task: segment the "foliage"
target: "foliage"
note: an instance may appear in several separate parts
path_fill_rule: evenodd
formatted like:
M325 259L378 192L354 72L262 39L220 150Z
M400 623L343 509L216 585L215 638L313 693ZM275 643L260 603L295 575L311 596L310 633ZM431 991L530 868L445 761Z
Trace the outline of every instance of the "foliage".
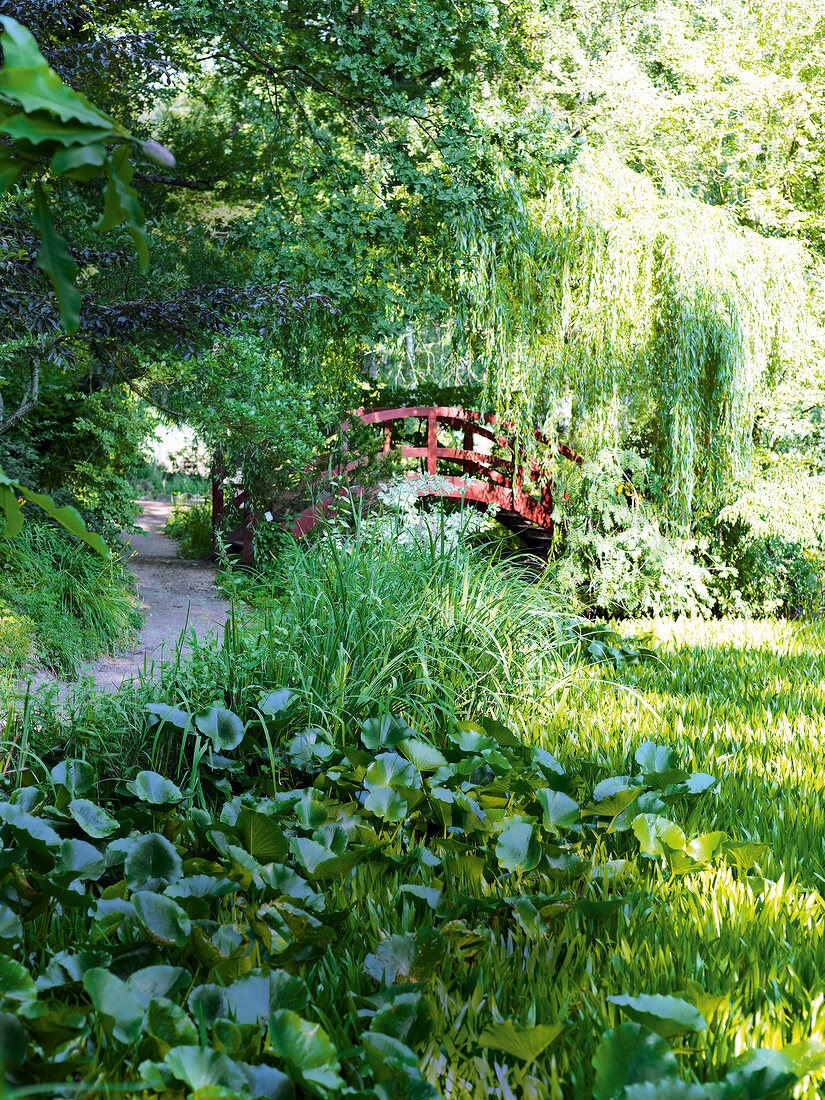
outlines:
M758 467L751 481L732 490L730 494L732 498L719 513L719 518L726 523L742 523L748 526L755 536L774 537L797 543L807 551L820 551L825 543L825 478L818 463L811 458L764 452L758 456Z
M797 618L819 613L822 607L823 561L799 544L776 535L761 533L740 519L733 522L720 517L712 528L711 543L717 558L728 567L721 571L713 589L722 606L729 610L758 617L776 614Z
M651 466L632 451L604 451L563 480L563 501L558 510L563 532L560 555L554 566L555 578L560 590L593 611L609 615L708 613L713 604L710 570L695 561L696 541L671 531L656 514L647 499L651 486Z
M822 628L685 623L670 659L622 673L644 693L637 699L595 674L585 712L561 706L531 746L496 721L445 719L425 730L383 710L332 738L310 727L289 688L260 684L241 713L167 694L137 715L156 753L125 783L122 757L95 769L61 743L41 764L24 738L8 757L0 834L23 872L25 893L9 868L2 875L5 1054L9 1083L74 1076L88 1085L142 1080L144 1089L190 1093L208 1081L242 1096L346 1095L344 1086L379 1096L463 1094L474 1100L504 1091L535 1097L727 1096L816 1095L823 1060L818 958L823 916L815 882L824 865L815 833L824 823L816 808L801 813L796 787L800 764L818 774L813 729L825 711ZM743 643L762 645L757 674ZM125 700L98 696L95 707L117 709ZM647 693L666 709L660 717L643 704Z
M108 231L125 223L144 270L149 263L144 216L131 183L135 171L130 160L131 145L138 140L83 96L67 87L41 54L31 33L10 16L1 16L4 63L0 75L0 129L10 141L0 160L0 196L28 172L38 173L48 160L50 175L85 181L103 176L106 181L103 212L97 227ZM63 327L72 335L78 328L81 296L76 286L77 268L65 240L56 229L44 186L38 179L32 186L35 203L35 222L42 241L37 263L51 281L59 303ZM139 143L144 153L168 166L174 164L174 157L156 143Z
M4 626L0 639L0 654L4 654L9 624L18 638L6 660L12 665L35 660L58 673L75 674L81 660L95 656L130 639L142 621L135 600L128 588L129 577L120 563L109 556L103 561L60 529L47 522L31 518L14 540L0 540L0 613Z
M148 380L164 405L185 416L211 450L224 456L227 465L240 468L245 485L252 488L257 501L265 502L267 493L290 488L303 477L305 467L318 453L325 441L318 426L323 414L311 387L288 377L281 357L259 338L249 334L238 334L218 339L208 353L187 361L171 354L150 358Z
M179 542L178 551L180 557L192 559L204 559L211 553L213 540L211 503L207 501L179 504L174 507L165 527L165 534Z

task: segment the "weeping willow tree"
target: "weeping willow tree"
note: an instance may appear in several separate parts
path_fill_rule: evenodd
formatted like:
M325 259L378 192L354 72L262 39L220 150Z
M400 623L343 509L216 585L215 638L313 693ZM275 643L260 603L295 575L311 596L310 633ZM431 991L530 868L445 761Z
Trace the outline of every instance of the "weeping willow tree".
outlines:
M471 211L459 228L457 246L469 258L461 282L459 322L478 362L484 366L488 399L519 426L526 440L532 427L551 418L565 392L572 392L581 413L577 436L591 444L618 441L630 421L645 423L672 513L684 520L748 470L757 404L793 362L808 354L805 254L798 242L765 238L737 226L726 212L699 202L682 192L661 193L645 178L626 168L609 149L585 150L570 163L555 168L547 186L528 190L503 176L499 185L512 196L505 226L495 237L479 231Z

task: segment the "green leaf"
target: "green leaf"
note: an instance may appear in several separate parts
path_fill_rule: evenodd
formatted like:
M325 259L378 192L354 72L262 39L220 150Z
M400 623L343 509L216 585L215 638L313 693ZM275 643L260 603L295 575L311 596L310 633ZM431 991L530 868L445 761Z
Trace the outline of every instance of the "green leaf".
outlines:
M21 939L23 935L23 927L22 922L18 914L7 905L0 903L0 940L15 942Z
M36 997L35 985L29 973L23 965L5 955L0 955L0 998L21 1002L32 1000Z
M95 770L88 762L78 759L69 759L62 761L51 770L50 776L54 785L65 788L73 797L83 795L94 785L96 777Z
M19 68L47 66L46 60L40 51L35 38L29 30L13 18L9 16L0 16L0 23L3 28L2 36L0 40L4 56L4 68Z
M26 1030L15 1016L7 1012L0 1012L0 1072L18 1069L25 1063L28 1041L28 1036Z
M160 834L150 833L136 840L127 855L125 862L125 871L129 888L133 890L143 890L158 891L178 881L182 876L182 862L173 845Z
M176 784L153 771L144 770L138 773L134 780L125 783L126 788L142 801L155 807L175 805L183 800L184 796Z
M543 819L546 828L556 830L565 829L578 823L580 816L579 805L566 794L548 789L543 788L536 791L536 797L543 809Z
M398 742L398 747L401 752L420 772L432 771L447 764L447 760L440 751L433 746L422 740L413 738L406 738Z
M495 850L498 861L507 871L525 873L535 869L541 858L541 848L538 838L536 827L528 822L512 820L505 824L499 835Z
M72 817L80 826L86 834L96 839L100 839L110 836L120 828L119 822L100 806L86 799L72 799L68 806L68 811Z
M289 689L281 688L273 691L264 696L259 700L258 707L262 714L268 717L273 717L286 710L294 694Z
M140 1035L143 1018L143 1007L125 983L104 968L98 967L86 971L81 980L97 1011L112 1020L112 1035L119 1041L126 1044L134 1044Z
M182 1045L169 1050L165 1058L166 1065L174 1077L194 1090L215 1087L232 1090L239 1095L245 1091L246 1078L239 1066L224 1053L196 1046Z
M66 839L61 843L54 871L55 876L67 874L84 881L96 881L104 872L106 865L105 857L92 845L85 841L76 839Z
M69 178L82 181L94 178L99 175L106 158L106 150L103 144L93 144L75 145L65 149L58 150L54 155L50 165L51 173L55 176L65 176Z
M73 506L56 506L47 494L33 491L19 484L16 489L25 499L41 508L49 517L57 522L69 533L87 545L102 558L108 560L110 556L109 548L99 535L87 529L85 522L78 511Z
M9 538L17 536L24 527L24 518L18 500L14 483L7 479L0 468L0 506L3 510L5 517L3 529L0 533L0 537Z
M364 808L386 822L397 822L403 820L407 813L408 805L406 798L398 791L390 787L378 787L368 791L364 799Z
M282 862L288 851L288 841L282 829L272 817L245 806L239 815L235 826L248 852L261 863Z
M150 890L134 892L131 898L137 917L152 939L160 943L180 947L184 945L188 939L192 929L191 921L183 909L170 898Z
M25 162L14 156L12 152L6 149L0 149L0 198L4 195L14 184L23 172L26 166Z
M286 1062L287 1068L295 1073L304 1084L324 1089L340 1089L346 1086L340 1075L340 1065L336 1049L321 1025L310 1023L290 1010L276 1009L269 1017L269 1043L272 1050Z
M417 898L425 902L428 906L434 910L438 909L442 896L443 888L439 886L428 887L417 885L405 884L400 887L398 892L402 895L409 895Z
M107 231L125 223L135 247L141 267L144 271L148 266L149 257L144 215L137 198L137 193L131 185L134 169L129 159L129 147L123 144L112 155L109 161L107 174L108 180L104 195L104 211L96 225L97 230Z
M687 843L685 850L686 854L696 861L706 863L711 861L720 852L722 845L727 838L727 833L720 831L714 831L697 836Z
M650 858L664 855L670 851L681 851L685 848L686 838L680 827L666 818L651 814L640 814L633 820L632 828L639 841L642 854Z
M75 285L77 272L77 267L70 254L66 241L55 229L42 185L38 182L33 185L35 200L35 217L41 237L41 247L37 257L37 264L50 278L57 297L64 328L71 336L78 330L81 296Z
M0 802L0 822L6 824L21 838L42 849L56 848L60 845L61 839L58 833L46 822L40 818L26 812L18 805Z
M364 784L368 789L375 788L410 788L415 789L420 787L420 778L414 766L395 752L380 753L368 767L364 777Z
M677 1075L676 1059L669 1045L664 1039L634 1023L626 1023L607 1032L600 1041L593 1059L595 1074L593 1093L595 1100L613 1100L621 1096L625 1087L646 1082L658 1082Z
M642 994L638 996L621 995L607 997L608 1001L618 1006L636 1022L655 1032L663 1038L704 1030L707 1026L705 1019L694 1006L680 998L664 995L652 995Z
M565 1029L562 1023L534 1026L523 1026L510 1018L486 1027L479 1038L479 1045L506 1053L527 1063L533 1062Z
M655 1082L651 1082L629 1085L625 1088L624 1095L625 1100L708 1100L708 1093L705 1088L697 1084L684 1081L674 1077Z
M216 751L226 751L236 748L243 739L245 727L240 718L226 708L212 707L207 711L203 712L195 717L195 723L198 730L210 739L213 747Z
M365 747L371 751L393 748L406 739L416 738L416 731L404 720L393 714L368 719L362 724L361 739Z
M168 724L182 730L186 729L190 718L189 714L181 709L169 704L161 703L149 703L143 708L150 714L150 727Z
M148 1007L146 1026L147 1034L157 1041L161 1057L165 1056L170 1048L187 1045L196 1046L199 1041L197 1028L182 1008L165 998L152 999Z
M130 989L146 1009L152 1000L166 997L171 993L187 986L190 979L188 971L181 967L165 965L155 965L142 968L132 973L127 981Z
M635 759L644 773L658 773L665 772L674 767L677 759L676 753L668 747L648 741L640 745L635 754Z

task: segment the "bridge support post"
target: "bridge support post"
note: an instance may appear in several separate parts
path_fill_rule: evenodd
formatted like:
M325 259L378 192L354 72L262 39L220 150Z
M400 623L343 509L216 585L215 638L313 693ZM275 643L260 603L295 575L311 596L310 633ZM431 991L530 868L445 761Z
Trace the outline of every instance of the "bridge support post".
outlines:
M437 471L437 409L433 408L428 411L427 418L427 473L430 475L435 475Z
M217 553L219 533L222 525L225 506L224 495L224 480L226 476L226 470L221 453L216 453L213 457L211 498L212 502L212 545L213 553Z

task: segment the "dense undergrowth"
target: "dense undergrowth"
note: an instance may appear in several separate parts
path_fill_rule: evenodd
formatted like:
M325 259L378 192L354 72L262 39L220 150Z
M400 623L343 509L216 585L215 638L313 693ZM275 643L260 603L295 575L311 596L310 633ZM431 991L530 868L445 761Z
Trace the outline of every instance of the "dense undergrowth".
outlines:
M129 590L129 575L117 561L104 561L61 529L47 522L29 518L21 534L13 539L0 539L0 670L13 673L24 665L42 664L58 673L73 674L80 662L127 641L140 625L141 618L135 599Z
M817 1096L816 1077L797 1083L823 1063L825 817L816 800L825 676L825 629L819 624L678 623L656 656L640 662L635 644L569 627L551 593L528 574L466 554L427 554L425 545L396 552L357 540L286 558L269 610L230 621L221 648L199 647L116 697L83 692L64 710L36 697L7 722L0 807L0 947L3 971L0 1038L13 1082L133 1083L150 1095L249 1095L664 1098Z

